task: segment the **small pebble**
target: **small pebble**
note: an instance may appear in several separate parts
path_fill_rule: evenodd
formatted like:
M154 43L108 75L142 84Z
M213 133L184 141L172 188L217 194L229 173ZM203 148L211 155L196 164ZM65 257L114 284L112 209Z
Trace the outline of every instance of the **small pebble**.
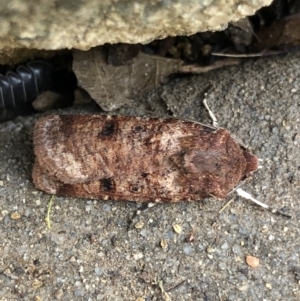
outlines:
M144 222L140 221L136 223L135 226L136 229L142 229L144 226Z
M144 237L150 236L149 235L149 231L145 230L147 229L143 229L140 231L140 235Z
M98 276L102 275L103 272L101 268L97 267L95 268L95 272Z
M37 111L42 112L43 112L50 109L54 107L56 103L58 103L61 97L60 94L56 93L52 91L47 91L38 95L37 97L32 103L33 108Z
M209 245L206 249L207 252L210 253L214 253L215 251L215 249L210 246Z
M186 255L191 256L193 253L193 249L191 245L185 245L183 249L183 251Z
M176 224L174 225L173 226L174 233L175 231L178 235L179 234L182 232L182 227L180 225Z
M57 300L60 300L62 298L63 294L63 290L61 289L60 289L56 291L54 295Z
M36 289L42 286L43 284L43 282L42 282L37 279L36 279L31 283L33 284L31 284L34 289Z
M276 238L272 235L271 235L267 238L271 241L272 241Z
M238 287L238 291L239 290L243 292L245 292L249 289L249 285L246 283Z
M3 285L8 287L9 286L11 285L11 281L8 277L3 274L0 274L0 282L3 288ZM1 289L0 292L1 293ZM7 273L7 270L6 271ZM0 295L1 297L1 294Z
M229 247L227 242L226 242L222 244L221 249L223 250L227 250L228 248Z
M164 238L167 239L173 239L174 235L174 232L171 230L170 230L164 234Z
M11 214L11 219L16 220L21 218L21 214L17 212L15 212Z
M140 252L138 253L133 254L133 256L134 260L138 260L143 258L144 257L143 253Z
M160 244L163 249L167 249L168 245L168 243L166 239L162 239L160 243Z
M250 267L255 268L259 266L259 258L253 256L247 255L246 258L246 262Z
M220 262L218 266L221 270L225 270L226 268L226 264L222 262L221 263Z
M234 245L233 245L232 249L233 253L237 256L242 256L240 257L244 256L244 254L243 250L242 250L240 245L236 244Z
M83 290L79 289L77 289L74 291L74 295L77 297L83 296L84 295Z
M270 283L266 283L265 287L266 285L266 289L267 288L271 290L272 289L272 285Z
M111 211L111 206L107 204L104 204L103 206L103 210L107 212Z
M195 236L193 232L190 232L188 236L186 237L185 241L191 243L193 243L195 240Z

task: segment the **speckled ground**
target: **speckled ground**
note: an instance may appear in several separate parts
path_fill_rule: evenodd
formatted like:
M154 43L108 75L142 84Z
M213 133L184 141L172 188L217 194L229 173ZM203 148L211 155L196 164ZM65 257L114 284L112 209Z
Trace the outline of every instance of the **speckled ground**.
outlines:
M158 91L137 102L130 108L122 109L118 113L123 114L160 116L171 112L177 117L211 123L201 103L206 90L206 98L221 127L228 128L235 137L253 150L260 158L261 169L242 187L258 199L294 217L290 219L271 213L233 194L226 200L235 199L221 214L217 213L227 202L210 199L197 203L166 204L149 207L127 202L93 201L69 198L56 197L51 212L52 229L48 230L44 221L50 196L36 190L31 183L31 170L33 161L32 144L32 127L38 116L19 118L13 121L0 124L0 300L121 300L167 300L160 287L164 289L172 301L194 300L217 301L247 300L252 301L300 300L300 264L299 260L300 240L299 220L300 216L299 194L300 190L299 136L300 106L300 54L252 61L240 66L217 71L200 76L185 77L171 81ZM260 265L256 268L249 267L244 260L247 255L259 257ZM95 111L94 107L68 109L63 112ZM181 233L174 231L174 225L180 225Z

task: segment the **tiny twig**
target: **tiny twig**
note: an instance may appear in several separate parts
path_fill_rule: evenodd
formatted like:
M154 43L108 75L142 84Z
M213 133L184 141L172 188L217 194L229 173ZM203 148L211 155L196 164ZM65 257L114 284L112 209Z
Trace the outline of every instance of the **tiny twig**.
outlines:
M156 286L157 284L160 289L162 294L162 296L164 301L171 301L171 299L169 295L165 290L163 286L163 284L162 280L156 280Z
M212 52L211 55L216 56L225 57L242 58L260 57L267 56L277 55L285 53L287 53L286 49L281 51L276 51L264 52L248 54L232 54L226 53Z
M48 205L47 214L45 219L47 224L48 229L51 229L51 225L50 214L53 202L55 195L52 195L52 196L50 200Z
M234 200L233 198L231 199L220 209L218 213L219 213L219 214L229 206Z
M211 65L207 66L200 66L196 64L188 65L184 65L179 67L178 72L181 73L187 73L200 74L204 73L217 69L222 68L226 66L233 66L241 63L241 60L239 59L227 59L223 60L217 61Z
M176 289L185 283L186 280L184 280L182 281L173 287L167 290L167 292L169 292Z

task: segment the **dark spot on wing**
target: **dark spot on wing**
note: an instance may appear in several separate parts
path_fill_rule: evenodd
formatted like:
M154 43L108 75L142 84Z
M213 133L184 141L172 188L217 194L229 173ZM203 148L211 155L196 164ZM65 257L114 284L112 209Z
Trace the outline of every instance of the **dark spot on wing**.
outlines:
M138 194L142 192L143 190L143 186L139 184L132 184L128 186L130 187L129 188L130 192L135 193L133 194Z
M107 191L111 192L111 191L115 190L115 183L113 179L111 178L105 178L100 180L101 186L101 190L103 191Z
M98 137L98 138L105 137L109 137L113 135L116 131L116 126L115 122L111 121L107 121L109 122L106 122L101 132L99 132Z
M144 130L143 126L137 125L139 126L135 126L134 129L135 132L140 132Z

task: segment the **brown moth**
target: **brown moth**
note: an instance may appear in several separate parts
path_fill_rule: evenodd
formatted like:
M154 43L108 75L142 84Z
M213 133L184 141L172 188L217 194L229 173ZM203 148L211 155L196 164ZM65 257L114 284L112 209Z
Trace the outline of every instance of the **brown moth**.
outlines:
M34 129L34 150L36 158L33 170L33 180L36 187L50 194L106 200L120 200L144 202L170 202L200 200L211 196L222 199L242 180L246 178L257 169L257 157L235 141L225 129L216 129L193 122L170 119L162 119L118 116L90 115L51 115L38 120Z

